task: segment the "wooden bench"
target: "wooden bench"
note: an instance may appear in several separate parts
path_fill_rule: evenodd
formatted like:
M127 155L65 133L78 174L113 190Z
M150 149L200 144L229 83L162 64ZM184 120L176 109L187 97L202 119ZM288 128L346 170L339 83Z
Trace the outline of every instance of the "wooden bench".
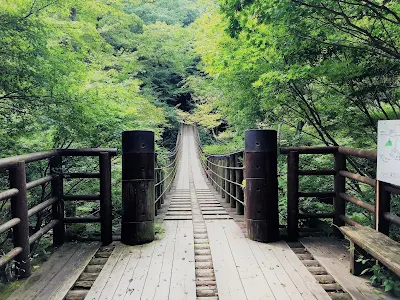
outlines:
M371 228L363 226L344 226L340 228L341 232L350 239L350 270L352 274L359 275L366 267L366 265L356 261L361 255L366 258L372 256L389 269L399 276L400 276L400 243L397 242L391 239L387 236Z

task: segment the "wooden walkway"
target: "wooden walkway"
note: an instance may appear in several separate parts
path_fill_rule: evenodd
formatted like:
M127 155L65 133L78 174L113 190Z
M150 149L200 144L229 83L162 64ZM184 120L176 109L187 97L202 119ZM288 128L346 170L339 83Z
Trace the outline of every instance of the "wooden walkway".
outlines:
M183 133L182 148L178 173L172 189L157 217L165 231L159 239L151 243L138 246L126 246L119 242L115 242L115 247L99 274L93 277L94 282L85 298L89 300L112 299L171 300L223 300L233 299L237 300L286 299L300 300L325 299L341 299L327 293L292 249L283 241L268 244L255 242L246 238L243 229L243 216L235 215L233 211L210 185L203 173L197 154L197 149L192 127L185 126ZM79 278L83 281L81 273L89 267L89 262L99 248L99 243L79 244L67 244L61 247L44 266L33 274L10 299L83 299L68 291ZM355 299L390 299L390 297L372 289L367 280L349 275L347 249L334 240L305 238L300 240L309 252L344 289Z
M240 300L277 299L331 299L290 249L285 242L266 244L256 242L246 239L241 229L221 205L214 193L210 190L202 171L198 160L194 135L190 127L185 127L183 137L183 146L178 174L172 191L165 203L168 207L163 224L165 231L163 238L143 246L126 246L119 243L85 299L168 299L172 300L191 299L236 299Z
M39 270L35 271L32 276L23 283L7 300L31 300L35 299L60 300L64 298L82 273L100 246L100 242L93 242L89 243L67 243L60 247Z

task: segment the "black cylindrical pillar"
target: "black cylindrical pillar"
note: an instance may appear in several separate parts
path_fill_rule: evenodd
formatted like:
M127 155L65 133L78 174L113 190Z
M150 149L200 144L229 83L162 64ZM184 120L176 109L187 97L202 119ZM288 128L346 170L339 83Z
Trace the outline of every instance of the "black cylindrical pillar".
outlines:
M245 133L245 168L246 188L245 192L246 208L246 224L249 238L253 240L264 242L270 242L278 240L279 236L278 190L277 169L277 132L274 130L247 130Z
M153 241L155 236L154 229L155 198L154 189L155 158L154 145L154 133L150 131L125 131L122 135L122 217L121 242L128 245L132 245L141 244Z

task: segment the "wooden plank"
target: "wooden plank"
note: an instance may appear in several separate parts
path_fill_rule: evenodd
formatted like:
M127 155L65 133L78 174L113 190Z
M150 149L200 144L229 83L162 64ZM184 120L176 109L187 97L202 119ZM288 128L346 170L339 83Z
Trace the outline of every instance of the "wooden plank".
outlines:
M172 300L191 299L196 299L195 272L194 247L193 226L185 228L181 227L177 228L175 245L174 250L173 266L170 286L170 290L168 299Z
M192 218L192 216L190 215L183 215L179 216L175 215L176 216L167 216L163 219L167 221L170 220L175 220L173 221L180 220L191 220Z
M287 273L289 275L299 291L305 299L324 299L328 300L331 299L325 291L302 263L293 251L289 247L285 242L281 241L273 244L277 246L272 248L272 250Z
M190 211L170 211L166 213L166 215L171 216L189 216L187 215L191 216L192 214L192 212Z
M290 278L283 270L279 265L279 263L271 250L264 251L260 246L261 243L250 240L247 241L264 275L264 277L268 283L276 299L283 299L302 300L304 299L294 285L290 279Z
M121 276L118 276L119 280L116 288L111 299L123 299L129 292L128 287L130 283L133 279L134 273L136 269L141 258L143 246L139 245L137 246L127 246L127 254L128 258L126 266Z
M220 222L208 221L206 223L208 231L208 237L212 255L215 275L218 289L218 296L220 300L244 300L248 299L246 295L234 260L224 231Z
M147 277L144 288L140 299L147 300L160 300L167 299L169 292L173 262L175 243L178 222L171 222L173 221L165 223L165 234L163 239L157 242Z
M117 262L114 267L112 272L109 277L107 283L103 289L100 295L93 299L97 299L106 300L113 299L115 293L118 287L120 281L128 265L131 255L129 247L124 245L123 250L119 257ZM93 300L87 296L86 299Z
M70 257L74 255L78 250L80 248L80 244L72 243L66 243L54 252L47 261L26 280L21 285L8 299L11 300L16 300L35 299L37 296L57 274L59 273L68 261Z
M86 299L99 299L100 295L101 295L115 268L117 263L125 248L125 247L122 243L118 242L115 247L111 255L107 261L99 275L95 281L89 292L86 297Z
M99 248L101 244L100 242L92 242L83 244L80 250L79 250L70 258L65 266L53 279L57 286L58 287L54 290L49 283L46 288L38 295L38 299L51 299L56 300L63 299L79 277Z
M139 246L130 247L130 251L132 251L131 258L128 264L128 268L125 270L124 275L121 279L120 283L116 292L113 299L142 299L141 296L143 289L150 267L156 243L160 241L155 241L150 243Z
M226 215L228 214L225 210L221 211L211 210L213 211L202 211L203 215Z
M203 218L206 220L214 220L219 219L217 220L222 220L233 219L229 216L231 215L203 215Z
M173 207L169 207L168 210L168 212L177 211L191 211L191 207L176 207L178 208Z
M267 259L267 260L272 266L270 267L281 283L284 287L291 299L303 299L307 300L301 292L297 288L289 274L286 271L274 253L273 248L281 247L272 243L268 244L255 242L258 246L263 252Z
M275 299L274 295L259 266L257 261L254 256L246 239L237 224L232 220L228 221L221 221L227 239L237 268L247 297L249 299Z
M374 290L365 278L354 276L349 272L349 261L347 261L347 267L343 266L339 259L342 256L337 247L334 251L330 251L329 245L322 243L318 238L302 238L301 241L306 248L314 257L335 279L354 299L367 300L369 299L374 300L385 299L385 296L381 295L378 290ZM342 252L347 252L348 250L342 245Z
M400 277L400 243L397 242L391 239L387 236L379 232L368 227L353 227L345 226L340 228L341 231L358 245L382 263Z
M179 220L178 222L177 220L177 224L176 222L178 228L193 228L193 224L192 220ZM168 224L170 222L169 220Z

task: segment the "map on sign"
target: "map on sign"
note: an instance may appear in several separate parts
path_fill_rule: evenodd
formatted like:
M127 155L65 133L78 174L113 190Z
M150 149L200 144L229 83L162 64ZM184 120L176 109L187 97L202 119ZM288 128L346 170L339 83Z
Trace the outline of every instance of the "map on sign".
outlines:
M387 121L378 121L378 134L377 143L378 147L377 158L377 179L380 181L389 183L400 186L400 120L391 120Z

